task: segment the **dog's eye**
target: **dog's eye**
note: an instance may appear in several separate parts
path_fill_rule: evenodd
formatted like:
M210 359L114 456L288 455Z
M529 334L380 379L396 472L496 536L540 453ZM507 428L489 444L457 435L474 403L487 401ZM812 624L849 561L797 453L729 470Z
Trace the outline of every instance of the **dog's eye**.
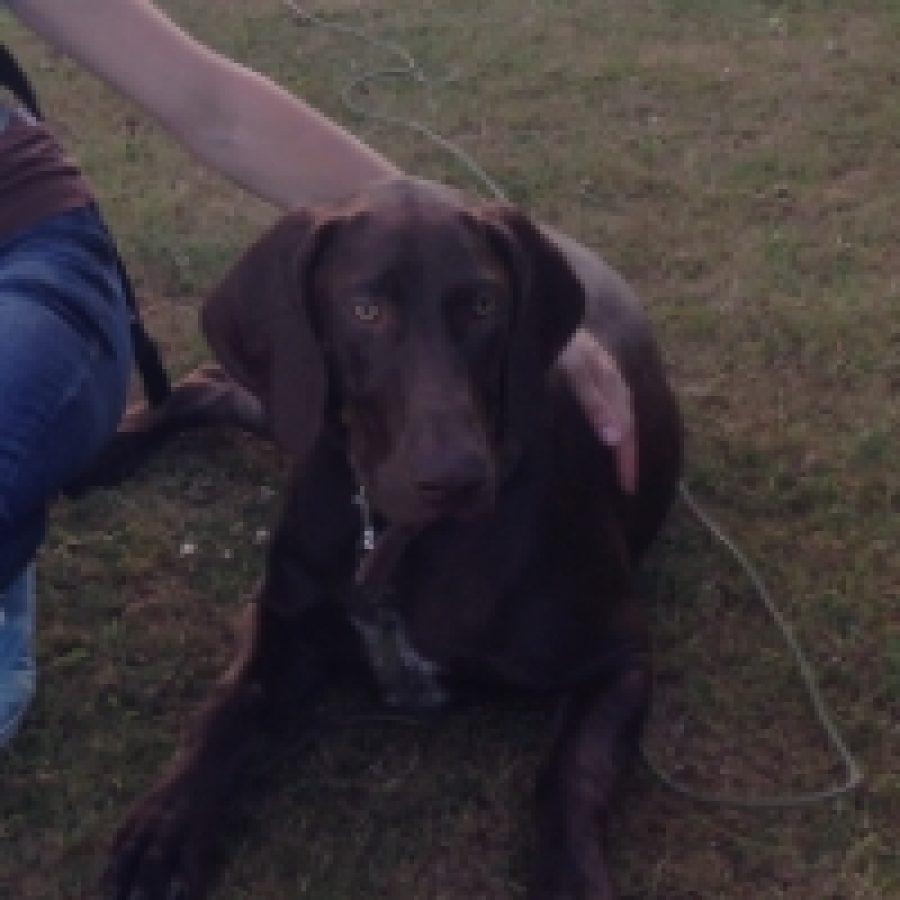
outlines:
M487 292L481 292L476 294L472 302L472 311L475 316L479 318L483 318L491 316L496 313L499 304L496 296Z
M355 316L359 321L370 324L378 321L382 314L382 309L380 304L371 300L358 300L353 307L353 312Z

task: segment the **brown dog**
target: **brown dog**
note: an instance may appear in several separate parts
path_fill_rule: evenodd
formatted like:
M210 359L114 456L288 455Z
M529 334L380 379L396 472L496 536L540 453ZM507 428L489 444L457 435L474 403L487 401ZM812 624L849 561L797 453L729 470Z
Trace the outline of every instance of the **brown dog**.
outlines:
M199 896L207 885L206 848L258 714L286 698L310 700L331 677L363 661L385 701L405 707L432 707L484 684L562 694L565 714L537 784L537 846L534 897L611 897L603 844L609 799L635 748L650 686L649 634L634 592L633 565L660 526L678 480L681 458L681 422L646 321L626 285L593 254L565 238L541 230L513 208L468 204L444 188L405 179L385 184L339 208L289 214L246 253L204 306L204 330L225 371L260 400L273 434L297 462L262 584L249 608L243 645L169 769L126 818L114 845L107 881L115 897ZM553 360L581 322L613 353L630 387L639 428L640 492L628 497L618 489L611 452L596 440ZM183 386L167 410L144 417L134 428L139 440L189 423L197 397L211 397L208 380ZM263 427L258 407L225 379L216 388L246 426Z

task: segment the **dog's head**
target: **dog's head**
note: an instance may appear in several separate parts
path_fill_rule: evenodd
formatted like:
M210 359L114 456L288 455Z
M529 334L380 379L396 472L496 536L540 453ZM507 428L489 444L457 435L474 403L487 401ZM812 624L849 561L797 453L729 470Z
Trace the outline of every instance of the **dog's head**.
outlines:
M263 401L277 441L299 458L307 454L332 408L346 431L350 458L376 509L396 524L422 524L445 515L466 516L490 508L501 463L525 440L536 414L548 367L582 318L583 289L561 254L526 216L510 207L467 204L447 189L420 181L400 180L380 185L346 205L326 210L300 210L285 217L246 253L206 302L202 321L210 344L227 371Z

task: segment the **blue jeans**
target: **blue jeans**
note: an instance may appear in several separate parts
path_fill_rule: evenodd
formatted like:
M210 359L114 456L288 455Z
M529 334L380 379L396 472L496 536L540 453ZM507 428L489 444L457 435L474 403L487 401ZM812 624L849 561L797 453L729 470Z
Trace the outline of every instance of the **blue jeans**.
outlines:
M23 716L35 692L36 684L36 668L34 651L35 607L34 562L27 565L16 579L0 597L0 748L7 744L16 732Z
M33 647L34 590L30 564L44 536L49 503L91 460L114 432L124 407L132 359L128 311L111 241L95 208L85 207L58 215L0 241L0 611L0 746L8 739L32 693L34 676Z

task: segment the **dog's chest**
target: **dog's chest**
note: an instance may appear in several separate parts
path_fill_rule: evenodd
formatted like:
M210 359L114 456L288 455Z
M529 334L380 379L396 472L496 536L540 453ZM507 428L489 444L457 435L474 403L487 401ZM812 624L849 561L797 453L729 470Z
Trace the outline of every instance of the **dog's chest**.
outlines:
M441 669L435 662L422 656L411 643L403 620L395 611L385 606L379 605L351 616L351 621L361 638L383 702L392 707L424 711L444 706L450 699L450 693L443 684Z
M540 534L534 509L537 500L530 491L518 491L507 497L502 511L473 522L448 521L436 523L403 544L396 556L391 549L389 532L376 533L363 503L361 553L373 564L365 568L372 580L358 578L346 596L350 620L360 637L384 702L390 706L424 710L440 707L452 699L449 684L457 685L462 670L464 679L472 671L490 668L498 598L517 594L526 565Z

